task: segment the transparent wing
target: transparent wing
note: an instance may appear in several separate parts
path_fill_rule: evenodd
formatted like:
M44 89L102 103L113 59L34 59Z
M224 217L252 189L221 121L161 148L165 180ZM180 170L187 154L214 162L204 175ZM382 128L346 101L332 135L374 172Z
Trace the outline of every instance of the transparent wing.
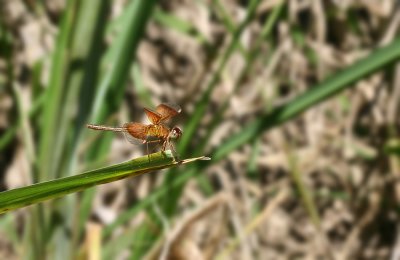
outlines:
M132 123L125 123L123 127L124 129L123 133L125 137L128 142L133 144L138 145L145 143L146 143L147 135L147 125L140 123L130 122Z
M141 140L133 137L127 132L125 131L123 132L124 134L124 136L126 140L130 143L135 145L139 145L144 144L144 141Z

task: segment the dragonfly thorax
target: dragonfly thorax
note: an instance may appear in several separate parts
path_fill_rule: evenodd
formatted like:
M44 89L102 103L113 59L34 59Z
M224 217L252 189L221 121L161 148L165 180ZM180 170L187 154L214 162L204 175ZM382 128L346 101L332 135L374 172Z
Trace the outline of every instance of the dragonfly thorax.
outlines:
M166 126L162 125L148 125L147 137L148 136L157 137L165 139L169 136L170 131Z

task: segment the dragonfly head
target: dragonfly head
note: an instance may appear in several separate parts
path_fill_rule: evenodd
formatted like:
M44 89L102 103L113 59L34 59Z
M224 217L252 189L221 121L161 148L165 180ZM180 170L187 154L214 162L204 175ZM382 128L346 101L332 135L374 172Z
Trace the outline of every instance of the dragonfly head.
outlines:
M176 126L172 128L169 134L169 138L174 139L178 139L180 138L182 134L182 130L178 127Z

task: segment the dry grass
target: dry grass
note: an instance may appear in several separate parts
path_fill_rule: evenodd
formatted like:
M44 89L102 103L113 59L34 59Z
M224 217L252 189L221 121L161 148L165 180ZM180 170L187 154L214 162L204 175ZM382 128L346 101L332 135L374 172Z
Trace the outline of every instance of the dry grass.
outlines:
M357 87L314 107L295 119L260 136L257 141L246 145L202 173L211 180L216 193L206 196L194 179L185 188L176 214L170 220L154 205L153 210L162 222L164 230L163 237L147 256L151 258L178 259L333 259L397 259L400 253L398 205L400 201L399 162L397 157L386 153L384 148L390 140L398 139L400 87L400 70L397 66L371 76L357 83ZM239 50L230 58L211 99L192 145L197 146L218 108L227 96L231 95L223 120L219 123L206 147L206 152L217 146L226 138L272 107L287 102L316 83L394 39L400 27L400 10L394 1L347 0L343 1L295 1L290 1L260 49L252 69L235 89L236 82L247 61ZM189 119L194 109L194 101L200 98L215 67L215 60L210 51L223 51L232 37L215 8L209 8L210 1L161 1L160 6L193 26L205 37L212 49L206 48L196 39L151 20L137 54L143 81L154 105L165 100L179 104L183 109L180 124ZM30 85L33 66L38 59L46 59L54 44L54 34L57 28L52 19L59 16L63 8L46 2L47 14L34 15L18 0L2 5L9 15L3 20L12 31L18 51L11 57L16 84L21 86L22 94L27 97L24 108L29 109L33 94ZM113 221L125 208L148 195L162 181L160 176L143 176L129 182L118 182L100 187L93 208L93 215L97 222L105 225ZM3 189L19 186L30 182L29 175L24 165L27 160L22 136L18 135L0 152L0 163ZM262 29L262 23L279 1L262 1L254 18L241 37L241 45L244 50L252 49ZM136 120L142 120L140 107L146 103L133 85L127 89L119 121L127 121L128 113ZM17 120L11 93L0 87L0 134ZM112 146L110 160L115 162L141 154L140 150L134 149L122 139L116 138ZM238 1L220 1L235 26L243 19L247 7ZM297 173L316 211L312 212L304 200L293 176ZM145 214L139 214L128 223L132 228L139 226L146 218ZM0 56L0 81L6 78L6 60ZM115 1L113 5L115 17L122 11L123 1ZM8 242L0 241L1 256L9 254L7 247ZM120 257L127 256L126 252L119 252Z

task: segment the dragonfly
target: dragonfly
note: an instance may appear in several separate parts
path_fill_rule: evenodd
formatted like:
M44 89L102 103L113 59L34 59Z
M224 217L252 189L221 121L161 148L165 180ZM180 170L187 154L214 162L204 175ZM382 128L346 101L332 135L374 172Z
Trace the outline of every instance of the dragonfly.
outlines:
M181 112L181 108L177 105L171 104L160 104L153 110L146 108L143 109L147 117L151 123L147 124L136 122L132 122L126 123L122 126L118 127L104 126L105 125L86 124L89 129L105 131L122 132L129 142L135 144L147 144L147 154L149 154L148 145L150 143L157 143L162 145L161 151L164 152L168 146L176 155L176 153L171 140L180 138L182 134L182 130L177 126L170 128L165 124L170 119L176 116Z

